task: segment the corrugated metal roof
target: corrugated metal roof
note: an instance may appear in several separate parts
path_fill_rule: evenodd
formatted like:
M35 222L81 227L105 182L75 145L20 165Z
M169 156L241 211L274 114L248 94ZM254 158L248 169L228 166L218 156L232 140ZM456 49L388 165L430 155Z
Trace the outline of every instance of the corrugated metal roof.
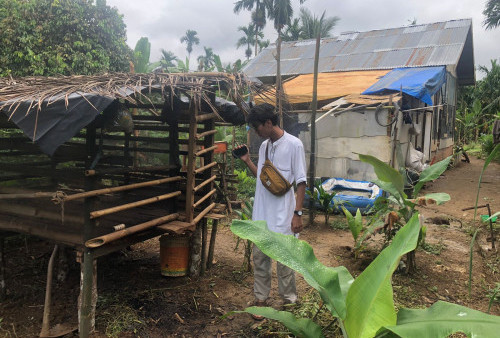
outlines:
M322 39L319 67L319 72L336 72L343 71L389 69L403 67L416 67L441 65L448 66L457 66L462 54L466 54L462 69L457 69L457 75L460 82L469 84L474 82L474 71L472 45L472 19L462 19L443 22L364 32L346 32L337 37ZM315 41L310 39L305 41L287 42L282 43L281 61L282 75L289 75L308 74L313 72ZM276 62L273 55L275 51L275 43L265 49L244 68L243 72L250 76L262 78L276 76Z

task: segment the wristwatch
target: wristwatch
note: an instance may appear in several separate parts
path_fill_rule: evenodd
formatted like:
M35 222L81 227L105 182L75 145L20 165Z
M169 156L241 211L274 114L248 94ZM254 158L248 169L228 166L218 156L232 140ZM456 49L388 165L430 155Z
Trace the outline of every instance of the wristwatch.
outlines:
M302 210L294 210L294 214L298 216L302 216L303 214Z

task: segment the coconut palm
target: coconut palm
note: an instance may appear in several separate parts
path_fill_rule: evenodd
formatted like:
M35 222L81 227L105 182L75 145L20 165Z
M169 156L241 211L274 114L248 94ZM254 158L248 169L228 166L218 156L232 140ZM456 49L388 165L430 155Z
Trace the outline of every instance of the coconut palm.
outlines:
M200 41L195 30L192 30L188 29L185 36L181 37L180 41L182 42L180 43L186 43L186 49L188 53L188 59L190 59L190 55L193 49L193 45L198 45Z
M268 38L267 40L263 40L258 42L259 48L259 52L263 51L261 50L268 47L270 43L270 41Z
M254 24L250 24L247 26L242 26L238 27L238 31L241 31L245 34L238 40L237 44L237 48L238 48L245 45L247 46L245 53L248 61L252 54L252 49L250 45L255 43L255 36L259 37L262 39L264 35L263 34L263 33L255 30L255 26Z
M302 23L301 36L302 39L313 39L317 37L318 28L321 33L320 38L330 37L330 33L340 19L340 18L336 16L332 17L324 17L325 13L323 13L323 17L319 18L314 15L306 8L300 8L300 19Z
M204 70L206 71L210 69L210 68L214 66L214 55L212 48L206 47L204 45L204 50L205 54L203 55L198 56L197 60L199 64L198 69L200 71Z
M259 37L258 33L262 31L266 24L267 8L266 2L272 2L272 0L239 0L234 3L234 7L233 9L234 13L239 14L243 9L245 10L252 11L251 18L253 23L255 27L255 37L254 41L255 45L255 55L257 55Z
M500 24L500 0L488 0L484 9L483 14L485 17L483 24L484 25L486 29L492 29L497 28Z
M277 66L276 77L276 104L280 117L280 126L283 126L283 121L281 100L283 95L281 85L280 56L281 50L281 42L282 30L286 25L290 25L293 14L293 9L291 4L291 0L269 0L265 2L267 11L269 18L273 20L275 29L277 30L278 35L276 53ZM301 5L307 0L299 0Z
M284 41L296 41L300 39L302 30L302 27L300 23L300 19L295 17L291 23L291 24L287 25L283 34L282 39Z
M174 53L170 51L166 51L165 49L161 49L161 54L160 63L163 68L167 69L171 67L176 67L176 64L173 62L177 61L178 58L174 55Z

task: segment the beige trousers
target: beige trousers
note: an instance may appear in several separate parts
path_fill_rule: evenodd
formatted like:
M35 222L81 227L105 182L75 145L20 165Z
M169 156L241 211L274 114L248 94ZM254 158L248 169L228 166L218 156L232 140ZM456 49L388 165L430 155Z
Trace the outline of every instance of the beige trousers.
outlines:
M254 276L254 291L255 297L259 300L266 300L269 296L271 288L272 266L272 260L259 249L255 244L253 248ZM279 294L283 300L288 303L295 303L297 299L296 285L295 280L295 272L291 269L277 261L278 290Z

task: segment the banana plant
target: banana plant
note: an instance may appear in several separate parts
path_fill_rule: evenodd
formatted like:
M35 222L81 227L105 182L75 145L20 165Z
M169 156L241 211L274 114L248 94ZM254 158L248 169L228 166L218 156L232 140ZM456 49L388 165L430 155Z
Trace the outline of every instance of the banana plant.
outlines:
M352 215L350 211L343 206L341 207L346 217L348 226L354 239L354 254L357 259L361 252L364 248L364 244L365 240L369 238L376 230L384 225L383 219L380 217L376 217L379 213L369 218L367 223L368 224L364 225L361 213L359 207L357 210L355 215Z
M435 204L440 205L451 199L448 193L433 193L417 197L425 183L435 180L445 171L449 164L452 156L447 157L447 158L424 169L420 175L419 179L414 186L412 195L415 199L409 199L404 190L404 178L402 174L384 162L370 155L359 154L360 160L373 166L376 176L379 179L372 181L389 194L387 198L389 207L387 211L396 211L400 220L398 224L403 224L408 221L414 215L416 206L421 205ZM409 274L416 271L415 255L414 251L407 254L407 267ZM394 229L388 227L386 231L386 240L390 241L393 235L400 228ZM420 238L424 238L425 227L423 227L420 234ZM373 217L380 217L379 212Z
M320 205L325 217L325 225L328 225L329 221L329 216L335 209L338 203L334 199L336 192L331 192L325 191L321 182L317 182L315 185L314 193L312 193L308 190L306 191L307 195Z
M265 254L300 273L309 284L318 291L326 307L338 321L344 337L352 338L394 336L417 337L446 337L458 331L474 336L492 337L496 335L500 324L500 317L486 314L461 306L439 301L429 308L422 310L409 310L403 309L396 313L391 282L391 277L399 262L401 256L415 249L421 226L416 212L402 229L397 233L392 241L355 280L345 267L327 267L319 262L309 244L290 235L279 234L268 230L266 221L233 220L231 231L243 239L251 240ZM282 322L297 337L323 337L322 328L309 318L299 318L285 311L279 311L266 307L248 307L245 311Z

